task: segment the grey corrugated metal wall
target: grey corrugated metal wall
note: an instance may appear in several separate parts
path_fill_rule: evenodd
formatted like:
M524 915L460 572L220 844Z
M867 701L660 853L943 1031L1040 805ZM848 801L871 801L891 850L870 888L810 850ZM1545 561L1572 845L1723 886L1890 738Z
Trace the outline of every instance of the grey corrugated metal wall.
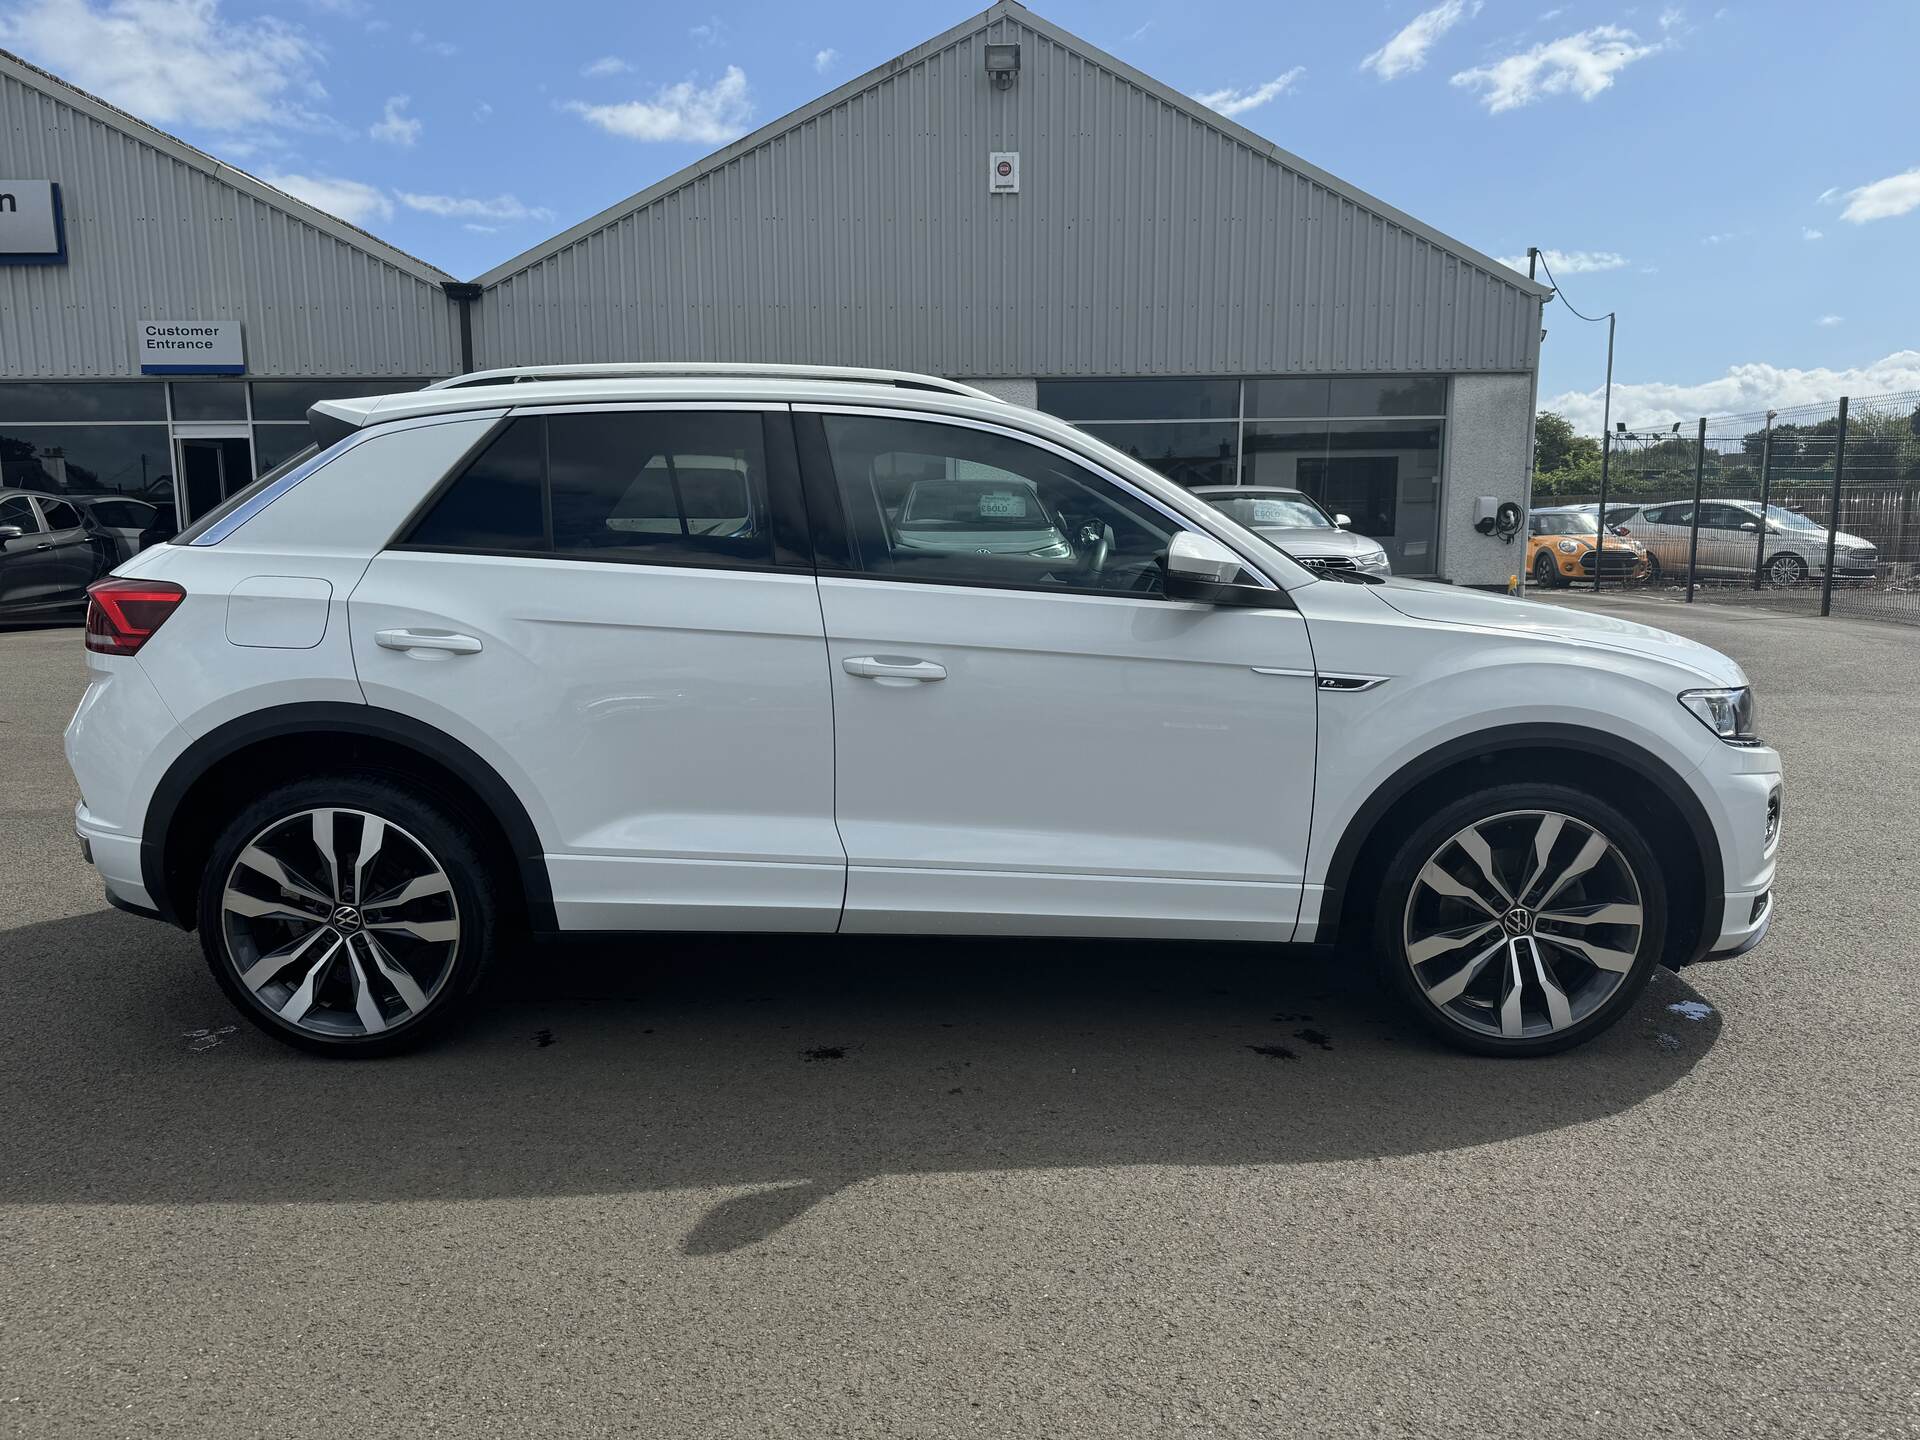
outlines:
M475 312L478 364L668 358L873 364L980 377L1131 373L1494 371L1531 369L1537 352L1537 298L1271 157L1014 18L1002 18L915 59L880 81L490 285ZM1024 69L1008 93L992 88L979 49L989 38L1021 43ZM1021 152L1022 193L988 195L988 152Z
M9 73L0 73L0 176L53 179L61 186L69 255L66 265L0 267L0 375L11 377L136 375L135 328L139 320L242 320L250 374L257 376L445 375L459 368L457 319L437 284L393 265L85 111Z

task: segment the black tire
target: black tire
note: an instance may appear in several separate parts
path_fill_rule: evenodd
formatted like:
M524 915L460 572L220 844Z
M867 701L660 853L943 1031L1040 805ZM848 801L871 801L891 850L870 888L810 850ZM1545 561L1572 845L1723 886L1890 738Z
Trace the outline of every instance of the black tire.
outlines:
M1372 936L1374 957L1383 985L1421 1025L1449 1044L1474 1053L1510 1057L1543 1055L1570 1049L1604 1031L1628 1011L1643 992L1667 944L1667 895L1662 871L1639 826L1612 805L1584 791L1552 782L1519 782L1477 792L1447 804L1413 828L1388 862L1381 883ZM1491 828L1526 823L1499 818L1530 811L1554 812L1602 835L1613 847L1603 863L1612 868L1615 855L1630 873L1641 912L1631 964L1615 981L1600 982L1604 972L1545 942L1539 945L1558 984L1580 971L1586 985L1612 984L1612 990L1591 989L1592 1007L1564 1028L1512 1038L1487 1031L1433 1002L1409 958L1407 938L1415 885L1428 861L1468 826L1487 821ZM1528 932L1542 937L1553 932L1593 936L1535 917ZM1454 1003L1462 1007L1482 1005L1471 988ZM1500 955L1481 974L1484 980L1498 980ZM1560 843L1570 847L1582 832L1568 826ZM1493 942L1512 944L1504 927L1496 926ZM1466 912L1478 923L1480 913L1470 908ZM1431 963L1450 967L1451 958ZM1554 857L1569 853L1555 847Z
M203 952L216 981L238 1009L264 1031L303 1050L335 1056L377 1056L414 1048L444 1033L471 1003L493 963L499 931L497 880L461 823L436 799L393 779L340 776L317 776L278 786L243 806L223 829L213 845L199 886L198 919ZM293 891L256 881L253 869L235 872L242 852L257 839L315 810L354 811L380 819L393 847L422 852L448 882L444 893L391 911L368 904L368 911L414 919L421 905L450 904L456 932L444 962L433 965L431 990L419 985L425 1002L411 1009L396 986L377 974L372 954L359 951L338 924L351 924L354 933L375 928L356 913L349 922L302 922L282 933L301 938L306 923L320 923L313 954L336 938L346 941L345 956L318 963L317 995L332 989L357 996L361 977L375 977L367 989L383 992L387 1006L405 1013L377 1033L323 1033L284 1019L241 980L242 952L251 942L244 921L230 918L224 902L230 875L245 873L245 884L301 904ZM412 970L407 954L395 954L416 942L389 933L382 958ZM367 897L349 891L350 910ZM286 975L297 973L306 962L296 957ZM366 874L372 879L383 862L376 859ZM334 881L334 899L340 898L341 881ZM302 910L317 917L317 903Z
M1645 582L1649 587L1661 585L1664 579L1661 566L1658 557L1649 552L1648 557L1648 568Z
M1804 582L1810 573L1806 562L1789 551L1765 557L1764 570L1767 585L1773 588L1789 588Z
M1565 584L1551 555L1545 548L1537 552L1533 567L1535 583L1544 588L1559 588Z

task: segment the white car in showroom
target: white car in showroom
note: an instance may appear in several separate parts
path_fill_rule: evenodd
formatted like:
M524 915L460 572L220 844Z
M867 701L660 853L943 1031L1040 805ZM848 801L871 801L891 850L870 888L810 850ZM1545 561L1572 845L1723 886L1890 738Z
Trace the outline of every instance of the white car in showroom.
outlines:
M82 844L115 906L198 931L212 972L241 1011L273 1035L322 1053L383 1053L445 1029L513 935L694 931L1148 937L1332 944L1371 953L1396 996L1438 1036L1481 1053L1540 1054L1592 1038L1628 1010L1655 967L1749 950L1768 929L1781 807L1780 760L1757 739L1748 678L1713 649L1624 621L1438 585L1305 567L1202 500L1069 424L932 376L798 367L635 365L480 373L423 390L313 407L316 446L93 586L86 636L90 683L66 733ZM943 525L1013 525L1022 543L929 544L926 515Z

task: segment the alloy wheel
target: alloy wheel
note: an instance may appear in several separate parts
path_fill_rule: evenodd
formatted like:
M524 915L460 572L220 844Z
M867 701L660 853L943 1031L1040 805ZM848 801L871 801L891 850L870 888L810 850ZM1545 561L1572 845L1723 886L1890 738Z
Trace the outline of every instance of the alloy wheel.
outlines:
M1555 810L1519 810L1481 819L1458 831L1435 850L1415 877L1402 925L1406 959L1426 1000L1450 1019L1480 1034L1510 1040L1535 1039L1568 1030L1602 1008L1627 980L1642 947L1644 912L1639 882L1621 849L1588 822Z
M243 847L229 870L220 902L226 955L242 986L263 1009L298 1029L329 1038L369 1037L415 1020L426 1010L451 974L460 936L459 909L446 871L417 837L366 810L328 807L302 811L272 822Z
M1777 587L1788 587L1799 583L1806 575L1806 566L1798 557L1791 554L1785 554L1770 558L1767 563L1767 574L1770 583Z

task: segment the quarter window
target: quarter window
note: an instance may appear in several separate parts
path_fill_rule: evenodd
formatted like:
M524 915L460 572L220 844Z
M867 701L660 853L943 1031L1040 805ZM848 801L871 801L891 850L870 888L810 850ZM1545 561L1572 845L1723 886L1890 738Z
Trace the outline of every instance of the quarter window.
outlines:
M846 507L856 572L878 577L1021 588L1157 594L1161 588L1159 561L1178 525L1127 492L1049 450L991 432L929 422L858 416L825 416L824 428L836 478Z

